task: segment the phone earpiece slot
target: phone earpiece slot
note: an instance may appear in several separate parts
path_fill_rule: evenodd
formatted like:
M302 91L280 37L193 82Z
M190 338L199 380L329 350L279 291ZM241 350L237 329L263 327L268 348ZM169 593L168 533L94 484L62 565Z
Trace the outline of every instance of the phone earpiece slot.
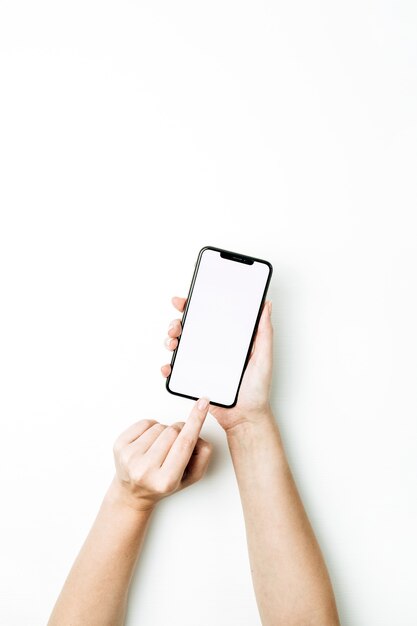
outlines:
M235 254L235 253L222 251L220 254L221 257L230 260L246 264L251 265L255 262L252 258L241 255L239 255Z

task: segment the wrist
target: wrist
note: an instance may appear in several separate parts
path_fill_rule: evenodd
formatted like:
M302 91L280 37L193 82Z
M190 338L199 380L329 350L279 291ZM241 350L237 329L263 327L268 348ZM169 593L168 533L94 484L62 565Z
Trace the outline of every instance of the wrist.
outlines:
M142 517L149 517L153 511L156 505L156 502L141 498L131 493L127 487L123 484L116 474L111 483L105 496L105 502L121 511L127 512L125 514L136 515Z
M269 405L261 410L248 412L230 426L224 429L228 439L231 439L252 436L254 433L271 427L271 425L277 428L274 416L272 410Z
M267 412L257 416L257 419L248 419L237 423L226 432L228 445L232 456L239 455L243 455L245 458L256 457L263 454L273 445L276 453L285 460L285 453L280 433L272 411Z

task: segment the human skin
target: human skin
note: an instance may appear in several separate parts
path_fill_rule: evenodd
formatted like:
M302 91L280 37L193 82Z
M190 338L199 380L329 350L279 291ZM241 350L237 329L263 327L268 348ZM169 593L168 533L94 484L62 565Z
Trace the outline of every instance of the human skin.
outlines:
M119 436L114 446L116 474L107 492L92 528L70 572L48 622L48 626L120 626L124 623L129 588L135 565L138 559L153 510L161 499L178 491L202 478L207 468L211 453L211 444L198 437L208 411L208 400L204 398L194 405L186 423L180 422L167 426L152 420L142 420L134 424Z
M304 508L289 467L279 430L270 405L270 392L273 362L273 329L271 321L271 302L266 302L258 328L255 344L243 378L236 406L229 409L210 405L210 412L225 431L235 471L243 509L253 584L263 626L340 626L332 587L323 556ZM176 349L181 331L181 319L175 319L169 327L166 345L169 350ZM172 301L176 309L181 312L185 309L186 299L175 297ZM161 369L164 378L170 374L171 368L167 363Z

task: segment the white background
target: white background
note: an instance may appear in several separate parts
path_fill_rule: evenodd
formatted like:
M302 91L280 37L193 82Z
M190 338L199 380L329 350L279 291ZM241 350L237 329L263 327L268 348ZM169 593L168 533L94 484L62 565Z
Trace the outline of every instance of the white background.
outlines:
M276 333L276 361L273 402L296 479L329 565L344 625L410 626L416 623L415 579L417 510L416 397L417 308L416 289L417 55L417 4L412 1L176 2L4 1L0 2L0 272L0 355L1 623L10 626L44 624L72 562L92 522L113 472L111 444L120 431L139 418L151 417L168 423L186 417L191 402L168 395L158 369L167 359L163 345L167 324L174 316L170 296L186 294L198 249L209 244L269 259L276 269L271 287ZM128 625L245 626L259 624L250 578L239 498L222 431L211 417L203 432L215 445L214 459L205 481L163 502L156 513L133 586Z

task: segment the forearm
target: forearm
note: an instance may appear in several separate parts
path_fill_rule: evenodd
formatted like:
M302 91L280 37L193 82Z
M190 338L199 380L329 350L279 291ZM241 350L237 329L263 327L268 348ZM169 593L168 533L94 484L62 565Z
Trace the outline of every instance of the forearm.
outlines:
M264 626L301 626L305 624L321 626L335 626L339 623L331 584L321 552L302 504L288 465L279 432L272 415L265 415L255 423L243 423L228 431L228 441L240 491L245 520L250 561L256 597Z
M71 570L49 620L48 626L121 626L124 622L128 590L135 565L142 546L151 512L134 510L121 496L114 481L107 492L92 528Z

